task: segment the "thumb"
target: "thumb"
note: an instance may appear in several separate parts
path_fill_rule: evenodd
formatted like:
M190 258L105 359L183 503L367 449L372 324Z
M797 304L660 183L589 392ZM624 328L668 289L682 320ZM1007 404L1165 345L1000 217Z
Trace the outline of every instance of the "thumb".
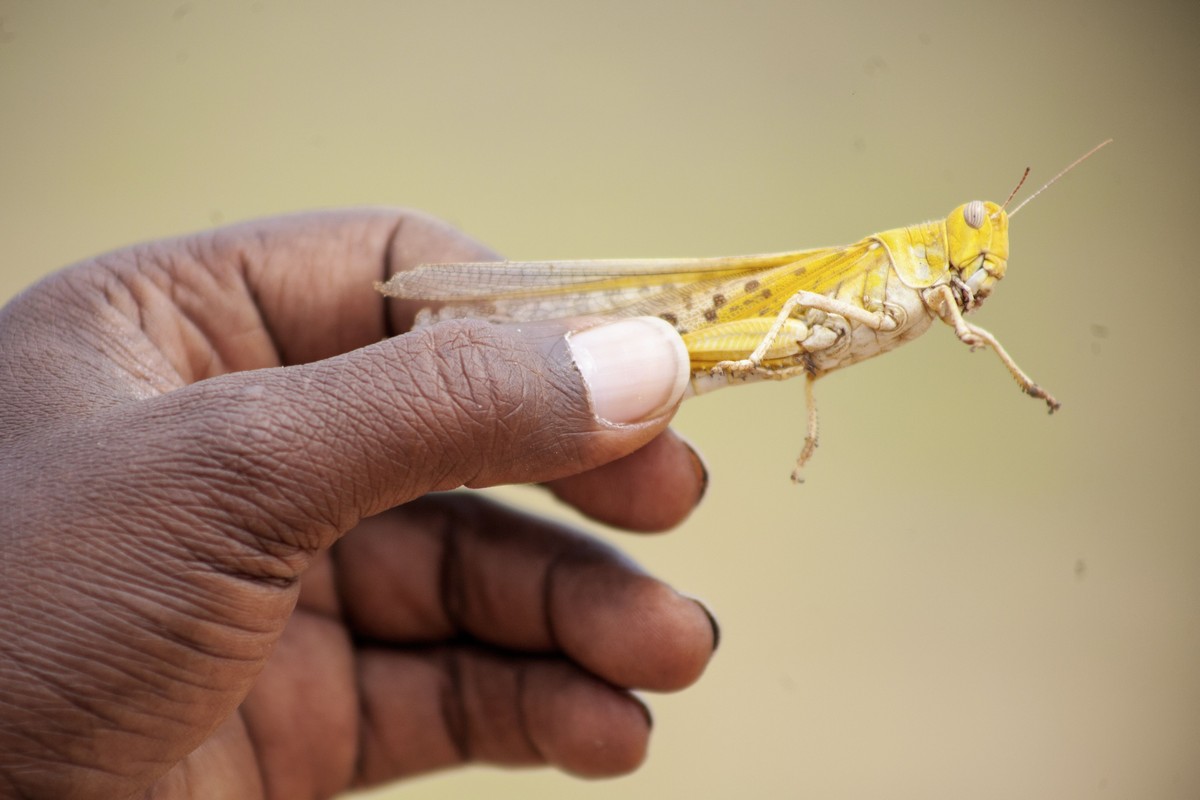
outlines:
M235 491L240 501L223 506L256 518L225 521L241 529L262 530L261 518L280 522L302 549L318 549L365 517L432 491L554 479L590 469L637 450L665 428L689 381L687 350L671 325L649 317L618 321L572 333L557 324L502 326L475 321L452 321L415 331L330 359L292 367L234 373L194 384L150 401L162 407L148 418L173 421L169 431L154 425L144 433L170 442L155 442L154 453L173 452L171 464L189 464L195 472L186 479Z

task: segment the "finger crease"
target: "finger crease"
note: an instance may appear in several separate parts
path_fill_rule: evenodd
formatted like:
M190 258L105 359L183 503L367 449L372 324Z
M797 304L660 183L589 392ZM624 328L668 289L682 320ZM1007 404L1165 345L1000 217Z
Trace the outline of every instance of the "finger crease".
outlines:
M343 580L344 565L341 555L342 548L336 543L328 549L327 554L330 564L330 572L332 576L332 589L336 606L332 613L327 615L322 612L318 612L322 616L341 622L353 634L357 629L356 621L353 617L352 606L348 601L347 588L347 581Z
M442 546L438 591L440 603L451 629L458 633L464 631L463 618L465 603L462 575L461 556L457 520L453 514L448 513L444 517L444 523L441 536Z
M441 712L447 735L462 762L467 764L472 758L466 718L462 669L462 654L455 650L446 650L443 655L444 671L446 678L446 684L441 697Z
M392 274L394 265L394 251L395 245L405 224L405 217L402 213L397 219L386 241L382 261L382 275L380 281L384 282L388 281ZM382 329L386 338L391 338L398 334L393 316L392 310L394 305L388 298L380 296L382 316Z
M550 763L536 742L529 725L526 709L528 665L518 671L516 691L516 710L518 721L518 728L530 752L534 754L541 763Z
M355 785L360 784L366 779L367 759L367 743L379 737L371 705L367 700L368 692L364 679L360 647L351 647L351 657L354 661L353 670L356 698L357 723L355 727L358 739L356 743L352 775Z
M341 548L336 544L328 550L336 608L329 617L343 625L354 645L350 649L355 687L357 718L355 728L358 737L354 749L353 775L356 781L362 780L365 774L367 757L366 745L375 726L370 706L367 701L368 693L364 680L361 656L365 643L361 641L350 612L346 594L346 583L343 579L343 563L341 557Z
M266 771L263 755L269 745L265 741L262 731L258 730L253 722L253 717L243 714L241 721L251 753L251 760L258 774L258 781L260 786L267 786L268 782L267 769Z
M566 556L566 552L559 552L548 564L544 573L542 589L542 604L545 631L552 652L564 652L556 629L554 610L554 591L555 577Z
M271 345L272 353L276 364L284 364L283 355L283 349L280 341L270 321L263 313L263 305L259 288L250 279L253 269L249 258L245 252L239 248L237 255L237 263L240 275L241 283L250 301L250 307L253 311L258 322Z

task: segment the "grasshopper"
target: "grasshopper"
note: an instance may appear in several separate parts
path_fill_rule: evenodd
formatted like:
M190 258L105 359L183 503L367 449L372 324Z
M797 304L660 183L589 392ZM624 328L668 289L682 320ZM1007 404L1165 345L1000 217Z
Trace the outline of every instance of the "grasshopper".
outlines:
M1009 252L1008 221L1027 203L1111 140L1107 140L1074 161L1010 212L1005 210L1023 184L1029 169L1004 204L975 200L959 206L942 219L875 233L852 245L737 257L427 264L397 274L375 287L385 295L425 303L415 318L417 327L453 318L481 318L496 322L518 322L588 316L610 317L657 316L674 326L687 346L692 376L688 396L750 381L805 377L806 435L791 478L797 483L817 444L818 425L813 385L823 375L891 350L923 334L938 320L948 325L964 345L992 349L1024 392L1045 402L1052 414L1061 403L1032 380L990 333L963 318L978 308L1006 273Z

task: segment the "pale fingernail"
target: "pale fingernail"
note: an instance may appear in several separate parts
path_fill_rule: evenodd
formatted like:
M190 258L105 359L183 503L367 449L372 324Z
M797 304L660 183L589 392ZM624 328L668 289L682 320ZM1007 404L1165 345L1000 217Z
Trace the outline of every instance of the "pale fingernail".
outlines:
M659 318L641 317L607 324L569 334L568 341L573 358L589 390L593 411L598 418L609 423L630 424L650 418L679 403L690 376L689 356L681 338L671 325Z

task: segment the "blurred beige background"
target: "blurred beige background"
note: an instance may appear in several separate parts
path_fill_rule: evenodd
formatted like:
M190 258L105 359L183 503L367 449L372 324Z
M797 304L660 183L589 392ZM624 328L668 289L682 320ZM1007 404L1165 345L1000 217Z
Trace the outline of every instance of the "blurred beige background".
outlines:
M1027 164L1035 186L1104 137L1117 142L1025 209L1013 225L1009 276L976 319L1066 405L1054 418L1018 391L993 355L969 352L944 328L887 357L832 376L818 385L823 441L802 488L786 480L803 434L801 383L757 385L689 402L677 424L709 457L713 484L703 507L671 536L638 538L604 532L658 573L712 603L723 624L724 642L708 674L692 691L650 699L657 721L649 763L631 778L588 784L548 772L506 772L480 767L406 783L396 797L1194 798L1200 796L1200 530L1193 501L1200 475L1195 258L1200 26L1195 3L888 3L202 2L0 0L0 294L5 298L61 265L126 243L294 209L373 203L414 205L445 217L513 258L719 255L835 244L942 214L970 198L1002 200ZM504 493L556 514L536 491Z

